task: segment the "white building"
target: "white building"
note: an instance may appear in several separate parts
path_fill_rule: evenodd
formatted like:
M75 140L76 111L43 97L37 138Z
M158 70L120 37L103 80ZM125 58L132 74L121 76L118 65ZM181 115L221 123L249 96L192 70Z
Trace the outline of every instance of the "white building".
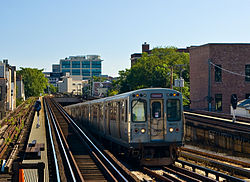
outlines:
M86 80L82 80L82 79L80 76L77 80L76 76L74 79L67 73L65 74L67 75L62 77L62 81L58 81L58 92L63 93L72 93L74 95L82 95L82 92L84 85L88 83L88 81Z
M25 97L24 84L22 80L22 77L20 76L18 77L17 78L16 82L17 90L16 97L19 98L23 98L21 99L25 100Z
M16 67L8 64L8 60L4 60L2 61L4 62L0 61L0 119L2 119L5 115L7 111L14 110L16 107Z

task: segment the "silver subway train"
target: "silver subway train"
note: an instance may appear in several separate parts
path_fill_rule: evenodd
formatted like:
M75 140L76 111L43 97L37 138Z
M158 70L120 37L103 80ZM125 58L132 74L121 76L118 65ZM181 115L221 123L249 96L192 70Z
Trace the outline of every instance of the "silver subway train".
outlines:
M65 108L68 113L85 127L87 127L99 135L119 146L120 150L127 154L128 157L133 157L139 159L141 165L165 165L172 164L175 160L178 154L178 148L183 145L184 127L184 122L182 102L182 94L172 89L160 88L147 88L133 91L110 97L67 106Z

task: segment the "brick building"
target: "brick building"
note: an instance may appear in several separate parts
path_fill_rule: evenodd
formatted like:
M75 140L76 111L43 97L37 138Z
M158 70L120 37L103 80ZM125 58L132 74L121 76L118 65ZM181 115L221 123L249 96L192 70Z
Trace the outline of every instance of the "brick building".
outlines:
M190 58L190 89L191 109L202 109L221 112L226 113L230 113L230 99L232 94L237 94L238 100L242 100L250 96L250 44L229 44L231 43L225 44L224 43L216 44L212 43L199 46L192 46L189 48Z
M145 42L144 43L143 45L142 43L142 53L137 53L135 53L131 54L131 59L130 57L131 63L131 68L133 66L138 59L142 57L142 54L144 52L148 53L149 55L151 53L150 46L150 45Z

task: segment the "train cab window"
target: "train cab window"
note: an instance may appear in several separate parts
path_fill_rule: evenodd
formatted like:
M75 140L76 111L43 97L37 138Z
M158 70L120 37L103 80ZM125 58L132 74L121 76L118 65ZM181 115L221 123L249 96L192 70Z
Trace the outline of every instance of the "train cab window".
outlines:
M139 100L133 100L132 103L132 121L135 122L142 122L146 121L146 101L141 99Z
M180 100L176 99L168 99L167 102L167 120L170 121L177 121L181 120L181 109Z
M152 105L152 114L153 118L161 118L161 103L159 102L153 102Z

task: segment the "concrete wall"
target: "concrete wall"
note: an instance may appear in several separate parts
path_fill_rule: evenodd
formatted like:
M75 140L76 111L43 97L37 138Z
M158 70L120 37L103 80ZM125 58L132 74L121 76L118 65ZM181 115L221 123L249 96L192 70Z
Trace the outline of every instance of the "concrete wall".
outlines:
M237 135L237 136L232 133L223 131L216 131L212 129L209 130L208 128L204 127L200 127L192 125L186 124L185 135L186 144L198 145L199 146L210 150L214 150L218 152L223 152L228 153L232 155L237 154L244 155L245 157L250 156L250 142L249 135L243 134L241 135L243 136Z

